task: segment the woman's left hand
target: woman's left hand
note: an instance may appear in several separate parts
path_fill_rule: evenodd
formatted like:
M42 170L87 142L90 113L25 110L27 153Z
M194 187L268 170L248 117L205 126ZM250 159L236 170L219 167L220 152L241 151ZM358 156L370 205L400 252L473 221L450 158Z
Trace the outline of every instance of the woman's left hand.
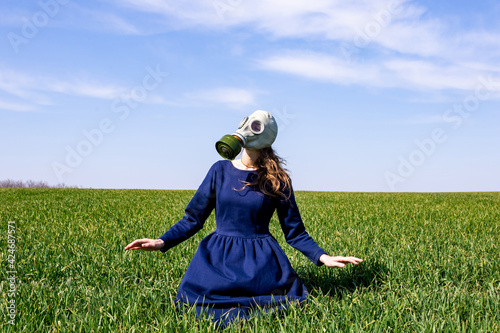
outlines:
M138 249L146 251L154 251L159 250L165 246L164 241L160 239L148 239L144 238L146 239L138 239L129 244L125 247L125 250L138 250Z
M355 257L351 257L335 256L335 257L327 255L328 254L323 254L319 259L319 261L323 263L325 266L332 267L344 267L346 262L347 263L351 263L356 265L362 262L363 262L363 260Z

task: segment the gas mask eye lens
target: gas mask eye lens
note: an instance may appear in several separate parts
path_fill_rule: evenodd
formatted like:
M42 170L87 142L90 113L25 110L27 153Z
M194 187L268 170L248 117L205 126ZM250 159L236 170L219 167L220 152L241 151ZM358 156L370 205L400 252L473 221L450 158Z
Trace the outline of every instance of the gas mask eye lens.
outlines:
M260 121L256 120L254 120L250 125L250 127L251 131L255 134L259 134L263 132L264 127L262 123Z

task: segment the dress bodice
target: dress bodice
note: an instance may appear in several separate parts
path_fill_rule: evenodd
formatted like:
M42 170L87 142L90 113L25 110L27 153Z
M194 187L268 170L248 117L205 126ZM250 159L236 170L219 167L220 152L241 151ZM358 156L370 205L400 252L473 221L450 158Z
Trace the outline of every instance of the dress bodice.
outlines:
M216 185L216 231L219 234L247 238L263 237L269 235L269 224L277 206L277 199L272 199L250 186L245 186L245 182L253 182L257 175L255 171L249 171L237 169L232 163L226 162L224 173L220 176ZM224 189L232 189L228 191Z

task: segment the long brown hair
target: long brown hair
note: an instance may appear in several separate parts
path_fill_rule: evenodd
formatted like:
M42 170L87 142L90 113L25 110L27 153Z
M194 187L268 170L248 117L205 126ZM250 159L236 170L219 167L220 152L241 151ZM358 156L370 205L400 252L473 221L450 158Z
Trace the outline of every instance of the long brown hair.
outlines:
M291 194L291 180L288 171L283 167L286 163L284 159L277 155L272 147L259 149L259 156L254 164L257 168L257 177L255 181L251 182L244 182L244 186L243 189L248 186L256 186L264 194L274 198L281 198L288 200Z

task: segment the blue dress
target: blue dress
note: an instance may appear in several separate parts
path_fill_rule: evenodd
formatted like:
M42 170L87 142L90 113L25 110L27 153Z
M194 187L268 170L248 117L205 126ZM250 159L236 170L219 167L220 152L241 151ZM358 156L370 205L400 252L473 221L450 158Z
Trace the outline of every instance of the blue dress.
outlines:
M256 308L266 309L286 307L286 300L302 302L307 298L307 291L282 249L269 231L269 225L271 218L276 210L288 244L300 251L315 264L320 266L319 257L326 252L318 246L306 231L299 212L292 188L290 199L272 198L266 196L256 188L247 187L242 190L244 181L253 181L258 174L254 171L238 170L230 161L220 160L213 165L185 210L185 216L160 237L166 244L160 251L164 252L192 236L202 228L214 208L216 219L216 229L202 240L181 282L176 301L196 306L198 315L212 315L214 320L227 323L237 318L248 318Z

